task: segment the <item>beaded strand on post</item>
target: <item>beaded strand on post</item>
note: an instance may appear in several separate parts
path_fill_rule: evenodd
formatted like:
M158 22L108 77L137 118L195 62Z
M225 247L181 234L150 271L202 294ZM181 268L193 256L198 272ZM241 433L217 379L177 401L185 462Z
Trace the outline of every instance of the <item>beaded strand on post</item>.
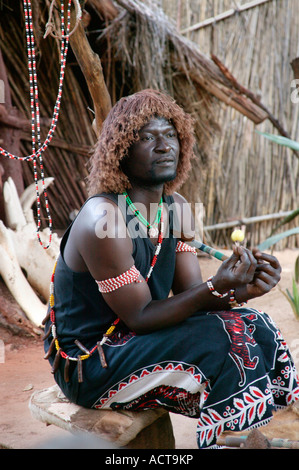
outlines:
M64 10L64 2L61 2L61 19L62 39L60 56L61 64L59 79L59 86L51 124L46 138L42 145L40 139L40 118L38 98L38 89L36 67L34 34L33 30L32 19L31 0L24 0L24 7L28 62L30 90L31 123L32 139L32 154L24 157L17 156L12 154L0 147L0 154L9 158L22 161L33 161L34 171L34 177L37 200L37 217L38 221L37 230L37 236L40 244L46 249L50 246L52 238L52 221L50 213L47 193L45 188L44 173L44 169L42 157L43 152L47 149L53 137L56 127L59 115L62 93L62 87L64 79L66 59L68 49L70 22L70 11L72 0L68 0L67 20L67 24L65 29ZM49 242L47 246L44 246L39 234L41 225L40 195L38 186L37 163L38 159L40 164L41 177L44 196L50 231ZM38 148L36 149L36 142Z

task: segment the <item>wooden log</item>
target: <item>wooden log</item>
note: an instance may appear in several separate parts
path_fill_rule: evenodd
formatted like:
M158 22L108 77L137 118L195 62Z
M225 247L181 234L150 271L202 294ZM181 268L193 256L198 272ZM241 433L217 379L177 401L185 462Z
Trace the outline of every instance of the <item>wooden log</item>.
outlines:
M97 410L84 408L69 402L58 387L59 386L55 385L47 389L38 390L33 393L30 399L29 406L30 411L33 417L38 420L47 424L53 424L74 434L80 434L84 433L91 441L96 443L96 439L102 439L97 442L97 448L111 448L112 444L114 448L133 449L175 449L175 442L172 425L168 412L161 408L134 412L126 410L117 410L101 409ZM60 449L61 444L57 443Z

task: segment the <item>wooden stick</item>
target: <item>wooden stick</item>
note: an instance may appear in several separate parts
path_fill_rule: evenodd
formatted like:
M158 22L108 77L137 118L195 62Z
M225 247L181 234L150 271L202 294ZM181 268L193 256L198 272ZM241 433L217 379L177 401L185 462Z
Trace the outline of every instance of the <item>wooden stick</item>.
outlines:
M232 16L237 13L242 12L261 5L266 3L270 0L255 0L242 5L238 5L238 7L233 9L233 8L214 17L209 18L192 26L180 31L181 34L185 34L189 32L197 30L214 24L217 22L224 20Z
M204 230L207 231L218 230L230 228L240 225L249 225L249 224L278 219L289 216L294 212L292 211L288 211L284 212L279 212L277 213L260 216L254 216L254 217L238 219L217 224L204 227Z
M241 447L245 442L248 436L225 436L227 437L222 437L217 440L217 444L222 446L233 447ZM295 449L299 449L299 441L293 441L286 439L276 438L272 438L274 439L269 439L269 444L270 442L271 447L282 448Z
M174 229L172 231L173 236L183 241L189 245L201 251L209 254L217 259L221 261L228 259L228 256L227 256L215 249L207 245L192 238L193 234L188 237L188 234L186 235Z
M215 258L221 261L228 259L228 256L215 249L196 240L192 240L192 241L185 242L189 245L192 246L201 251L209 254Z

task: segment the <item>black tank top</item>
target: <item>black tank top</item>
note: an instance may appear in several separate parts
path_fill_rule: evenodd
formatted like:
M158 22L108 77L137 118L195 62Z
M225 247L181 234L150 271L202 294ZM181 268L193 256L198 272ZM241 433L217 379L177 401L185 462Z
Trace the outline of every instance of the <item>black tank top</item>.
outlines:
M77 349L74 343L75 338L81 341L87 348L91 348L99 340L110 325L117 317L102 296L94 279L89 272L75 272L68 267L64 260L63 253L72 225L72 223L65 233L61 241L60 252L55 273L54 292L57 335L59 339L60 347L69 353ZM172 196L163 196L164 207L169 209L167 217L166 232L158 258L148 284L153 300L160 300L168 297L173 281L175 266L175 249L177 240L172 233L174 213L172 209L174 200ZM127 209L124 197L116 194L108 194L104 193L92 197L104 196L119 205L125 220L128 231L132 235L133 249L132 255L136 266L145 279L155 252L155 246L147 236L136 236L136 233L142 233L143 228L136 217Z

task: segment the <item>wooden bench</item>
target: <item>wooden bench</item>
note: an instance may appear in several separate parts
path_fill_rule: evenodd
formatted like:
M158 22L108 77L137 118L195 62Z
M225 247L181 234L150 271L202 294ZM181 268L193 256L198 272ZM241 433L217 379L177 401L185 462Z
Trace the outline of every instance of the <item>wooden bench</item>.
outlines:
M91 436L101 439L101 442L106 442L108 448L112 445L118 448L139 449L175 449L175 442L172 425L168 412L161 408L134 412L122 410L116 411L87 409L72 403L65 397L58 386L54 385L52 387L34 392L30 398L29 407L31 413L34 418L47 424L53 424L73 434L86 433Z

